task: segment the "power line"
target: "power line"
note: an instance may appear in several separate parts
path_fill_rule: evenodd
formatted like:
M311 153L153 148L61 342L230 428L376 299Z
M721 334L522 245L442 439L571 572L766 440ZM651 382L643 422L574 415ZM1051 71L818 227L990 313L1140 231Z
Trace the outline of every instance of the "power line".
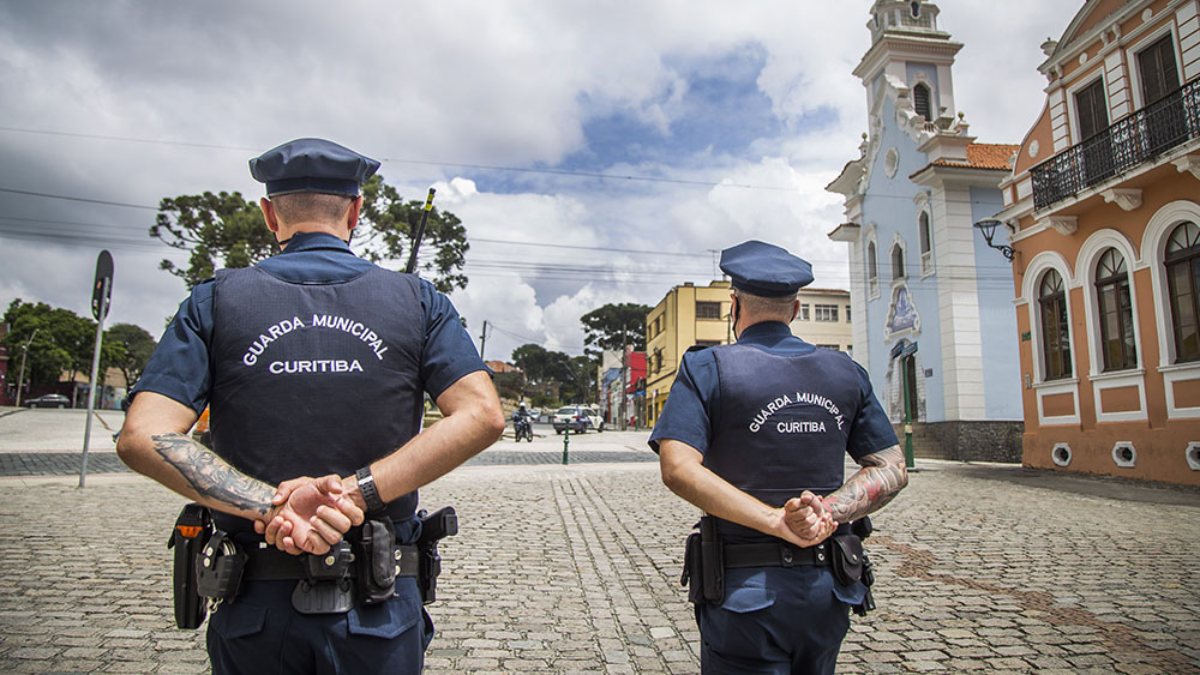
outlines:
M17 194L47 198L114 206L141 209L145 209L157 211L158 207L119 202L108 201L89 198L78 197L45 193L18 189L0 187L0 192Z

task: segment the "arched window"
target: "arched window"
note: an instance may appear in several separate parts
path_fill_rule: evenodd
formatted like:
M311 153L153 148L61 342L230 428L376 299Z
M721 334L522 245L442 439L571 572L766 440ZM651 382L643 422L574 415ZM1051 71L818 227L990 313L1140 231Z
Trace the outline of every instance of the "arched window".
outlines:
M933 121L931 101L931 92L929 86L923 83L918 83L912 88L913 96L914 110L928 121Z
M1168 239L1165 254L1165 263L1177 362L1200 361L1200 229L1195 222L1184 222L1174 229Z
M933 265L931 245L930 219L927 212L922 211L919 216L919 242L921 258L921 264L922 274L929 274L933 269Z
M893 247L891 252L892 272L892 276L893 280L906 278L905 270L904 251L898 242Z
M914 0L911 4L911 14L914 19L920 17L920 13L921 9L920 2Z
M873 294L878 293L877 257L876 246L873 241L868 243L867 254L867 275L869 288L869 292Z
M1045 380L1064 379L1073 376L1070 357L1070 342L1066 294L1062 277L1054 270L1050 270L1043 276L1039 289L1039 303L1041 319L1041 336L1043 355Z
M1103 355L1103 371L1109 371L1130 369L1137 367L1137 358L1128 272L1124 256L1116 248L1108 248L1097 261L1095 282L1099 312L1101 347Z

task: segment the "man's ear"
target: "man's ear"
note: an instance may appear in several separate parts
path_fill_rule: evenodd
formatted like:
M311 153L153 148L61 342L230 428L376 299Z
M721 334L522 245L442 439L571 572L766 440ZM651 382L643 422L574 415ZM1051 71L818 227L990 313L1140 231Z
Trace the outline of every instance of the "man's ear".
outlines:
M352 200L348 209L346 219L346 224L348 231L352 231L357 225L363 202L363 196L359 195Z
M789 324L795 320L799 314L800 306L800 301L797 297L797 299L793 301L793 309L791 317Z
M278 233L280 227L273 203L268 198L264 197L259 200L259 207L263 214L266 225L271 232Z

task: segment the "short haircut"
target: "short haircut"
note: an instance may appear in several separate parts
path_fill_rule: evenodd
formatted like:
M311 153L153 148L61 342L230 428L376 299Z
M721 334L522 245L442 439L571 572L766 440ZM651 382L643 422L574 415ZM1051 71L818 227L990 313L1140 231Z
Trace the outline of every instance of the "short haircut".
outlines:
M316 222L335 223L344 218L353 200L350 196L310 192L300 192L278 195L270 198L280 220L285 223Z
M735 294L743 308L743 312L758 316L769 316L774 317L778 316L787 317L786 321L790 320L793 309L793 304L797 298L797 294L793 293L782 297L767 297L755 295L735 288Z

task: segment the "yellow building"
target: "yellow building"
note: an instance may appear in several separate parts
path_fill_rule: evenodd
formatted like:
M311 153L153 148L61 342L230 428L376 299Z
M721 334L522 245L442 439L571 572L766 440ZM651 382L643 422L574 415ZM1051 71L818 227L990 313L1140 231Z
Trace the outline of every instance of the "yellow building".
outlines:
M647 363L646 388L647 423L651 426L656 423L674 380L679 363L687 349L695 345L713 346L732 342L733 338L730 304L731 285L729 281L713 281L708 287L699 287L690 282L674 287L647 315L646 325Z
M646 387L647 424L655 424L665 404L679 364L688 348L696 345L711 346L732 343L734 339L731 311L731 283L725 280L711 282L708 287L699 287L689 282L673 288L647 315L647 364ZM793 333L806 341L821 347L850 351L852 347L852 333L850 295L848 291L804 288L798 294L801 305L799 314L790 326Z
M808 342L817 346L852 353L853 346L850 297L849 291L836 289L802 288L798 295L801 305L797 318L789 325L793 334Z

